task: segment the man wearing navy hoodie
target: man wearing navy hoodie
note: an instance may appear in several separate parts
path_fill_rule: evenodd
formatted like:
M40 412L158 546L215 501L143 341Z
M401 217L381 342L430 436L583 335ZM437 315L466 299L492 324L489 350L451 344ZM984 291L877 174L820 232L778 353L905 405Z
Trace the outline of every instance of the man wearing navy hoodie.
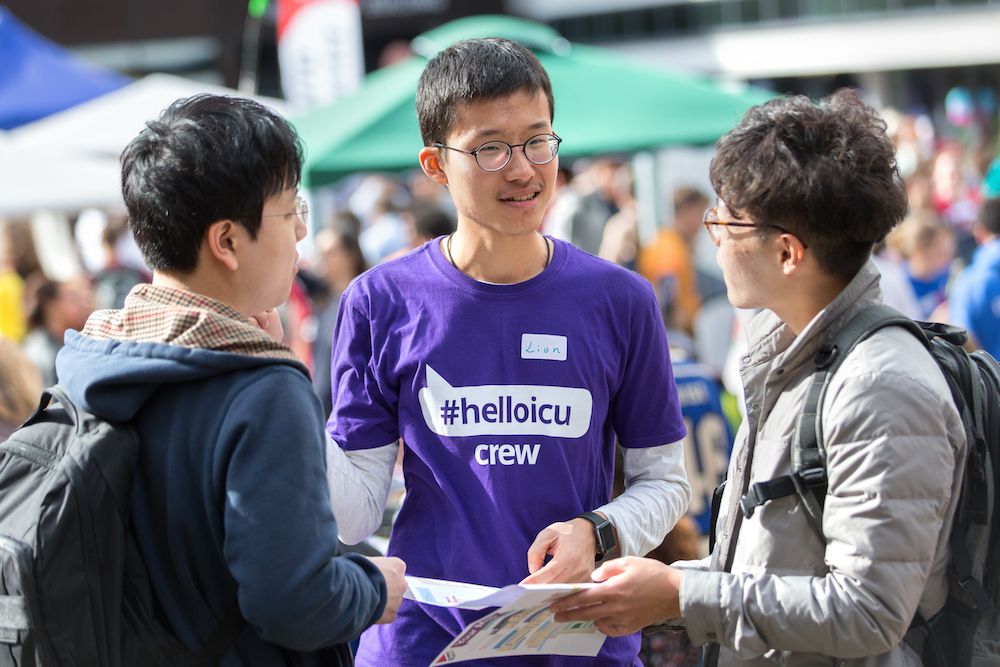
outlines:
M352 664L347 644L371 624L393 621L405 585L402 560L337 556L337 530L325 474L323 415L306 370L288 348L275 340L281 330L272 309L287 298L297 265L296 243L306 235L304 202L297 195L303 151L293 130L283 119L253 101L204 95L175 102L135 138L122 154L123 193L133 234L154 274L152 283L134 287L122 309L94 312L82 332L70 331L56 365L60 383L79 406L110 421L130 421L138 431L143 447L131 496L136 537L164 622L189 649L199 651L236 601L246 623L221 665Z

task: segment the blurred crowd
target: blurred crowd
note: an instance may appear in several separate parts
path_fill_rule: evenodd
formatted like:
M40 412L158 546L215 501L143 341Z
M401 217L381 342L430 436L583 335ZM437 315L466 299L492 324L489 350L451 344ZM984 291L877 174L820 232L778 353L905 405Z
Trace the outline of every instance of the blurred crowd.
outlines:
M667 195L665 219L642 225L630 161L622 158L602 157L561 166L556 195L545 217L544 232L638 272L650 281L660 301L674 358L696 361L736 396L740 383L729 380L739 348L739 326L751 314L735 312L728 304L724 280L715 259L715 247L701 224L705 208L714 205L714 195L693 185L681 185ZM27 417L36 405L40 387L56 383L54 361L67 329L80 329L94 309L120 308L131 287L151 279L120 214L88 210L64 229L72 256L54 254L49 246L62 246L50 226L36 225L34 220L0 220L0 438ZM984 218L985 202L1000 195L1000 168L991 120L976 134L977 139L939 135L928 117L888 111L884 114L897 147L898 164L909 194L910 214L885 241L875 259L883 275L885 301L917 320L958 321L973 329L969 314L950 313L952 290L981 245L996 235ZM313 373L315 388L328 412L331 406L329 372L330 341L337 322L339 297L355 275L455 229L454 210L444 189L418 172L400 176L370 174L354 177L339 187L333 214L308 221L313 232L294 287L281 313L287 343ZM973 338L996 355L988 332L972 330ZM704 174L696 174L691 183L705 183ZM994 326L1000 315L1000 307L991 315Z

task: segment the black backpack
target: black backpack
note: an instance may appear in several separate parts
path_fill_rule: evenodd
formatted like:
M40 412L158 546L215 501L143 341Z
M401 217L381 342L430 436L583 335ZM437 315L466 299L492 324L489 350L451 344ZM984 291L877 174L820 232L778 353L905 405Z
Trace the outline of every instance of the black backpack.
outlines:
M984 350L969 354L961 347L967 340L966 331L946 324L915 322L881 303L860 311L829 341L821 346L815 356L816 370L798 421L791 450L793 474L752 484L739 503L744 516L749 519L756 508L773 499L797 495L813 529L824 543L822 515L827 483L820 409L830 379L855 346L883 327L900 326L909 331L925 345L944 374L965 428L968 450L961 492L950 535L949 597L943 609L928 620L916 615L905 639L922 656L925 667L966 667L973 664L1000 665L1000 584L1000 498L997 494L997 484L1000 479L1000 364Z
M45 390L35 414L0 446L0 667L79 665L117 666L122 665L216 665L246 624L235 601L199 655L191 653L161 625L147 574L130 527L129 510L131 487L140 448L138 435L130 425L108 422L79 410L58 386ZM54 397L60 406L49 404Z

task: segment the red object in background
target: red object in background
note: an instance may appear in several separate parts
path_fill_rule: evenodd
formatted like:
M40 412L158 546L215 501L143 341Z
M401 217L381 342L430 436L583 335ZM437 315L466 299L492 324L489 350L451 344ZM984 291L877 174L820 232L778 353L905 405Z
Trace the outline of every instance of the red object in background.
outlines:
M365 71L362 41L360 8L357 0L278 0L277 9L278 50L283 92L285 97L297 111L302 112L327 104L356 90L363 80Z
M278 0L277 5L277 35L279 40L281 40L289 24L296 13L301 9L307 5L323 2L328 0ZM343 0L346 1L357 5L357 0Z
M310 332L314 333L314 316L312 306L308 295L301 281L297 279L292 282L291 292L287 301L287 327L285 331L285 342L296 354L304 364L311 374L315 371Z

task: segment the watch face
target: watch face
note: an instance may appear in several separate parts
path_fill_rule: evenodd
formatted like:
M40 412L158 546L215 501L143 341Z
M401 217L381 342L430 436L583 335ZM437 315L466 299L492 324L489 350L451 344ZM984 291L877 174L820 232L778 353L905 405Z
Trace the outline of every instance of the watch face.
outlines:
M602 554L603 555L614 548L616 545L612 525L606 521L598 528L597 533L600 543L599 548Z
M596 560L601 560L606 554L617 546L612 525L608 520L593 512L585 512L577 518L583 518L592 523L595 532L596 550L595 556Z

